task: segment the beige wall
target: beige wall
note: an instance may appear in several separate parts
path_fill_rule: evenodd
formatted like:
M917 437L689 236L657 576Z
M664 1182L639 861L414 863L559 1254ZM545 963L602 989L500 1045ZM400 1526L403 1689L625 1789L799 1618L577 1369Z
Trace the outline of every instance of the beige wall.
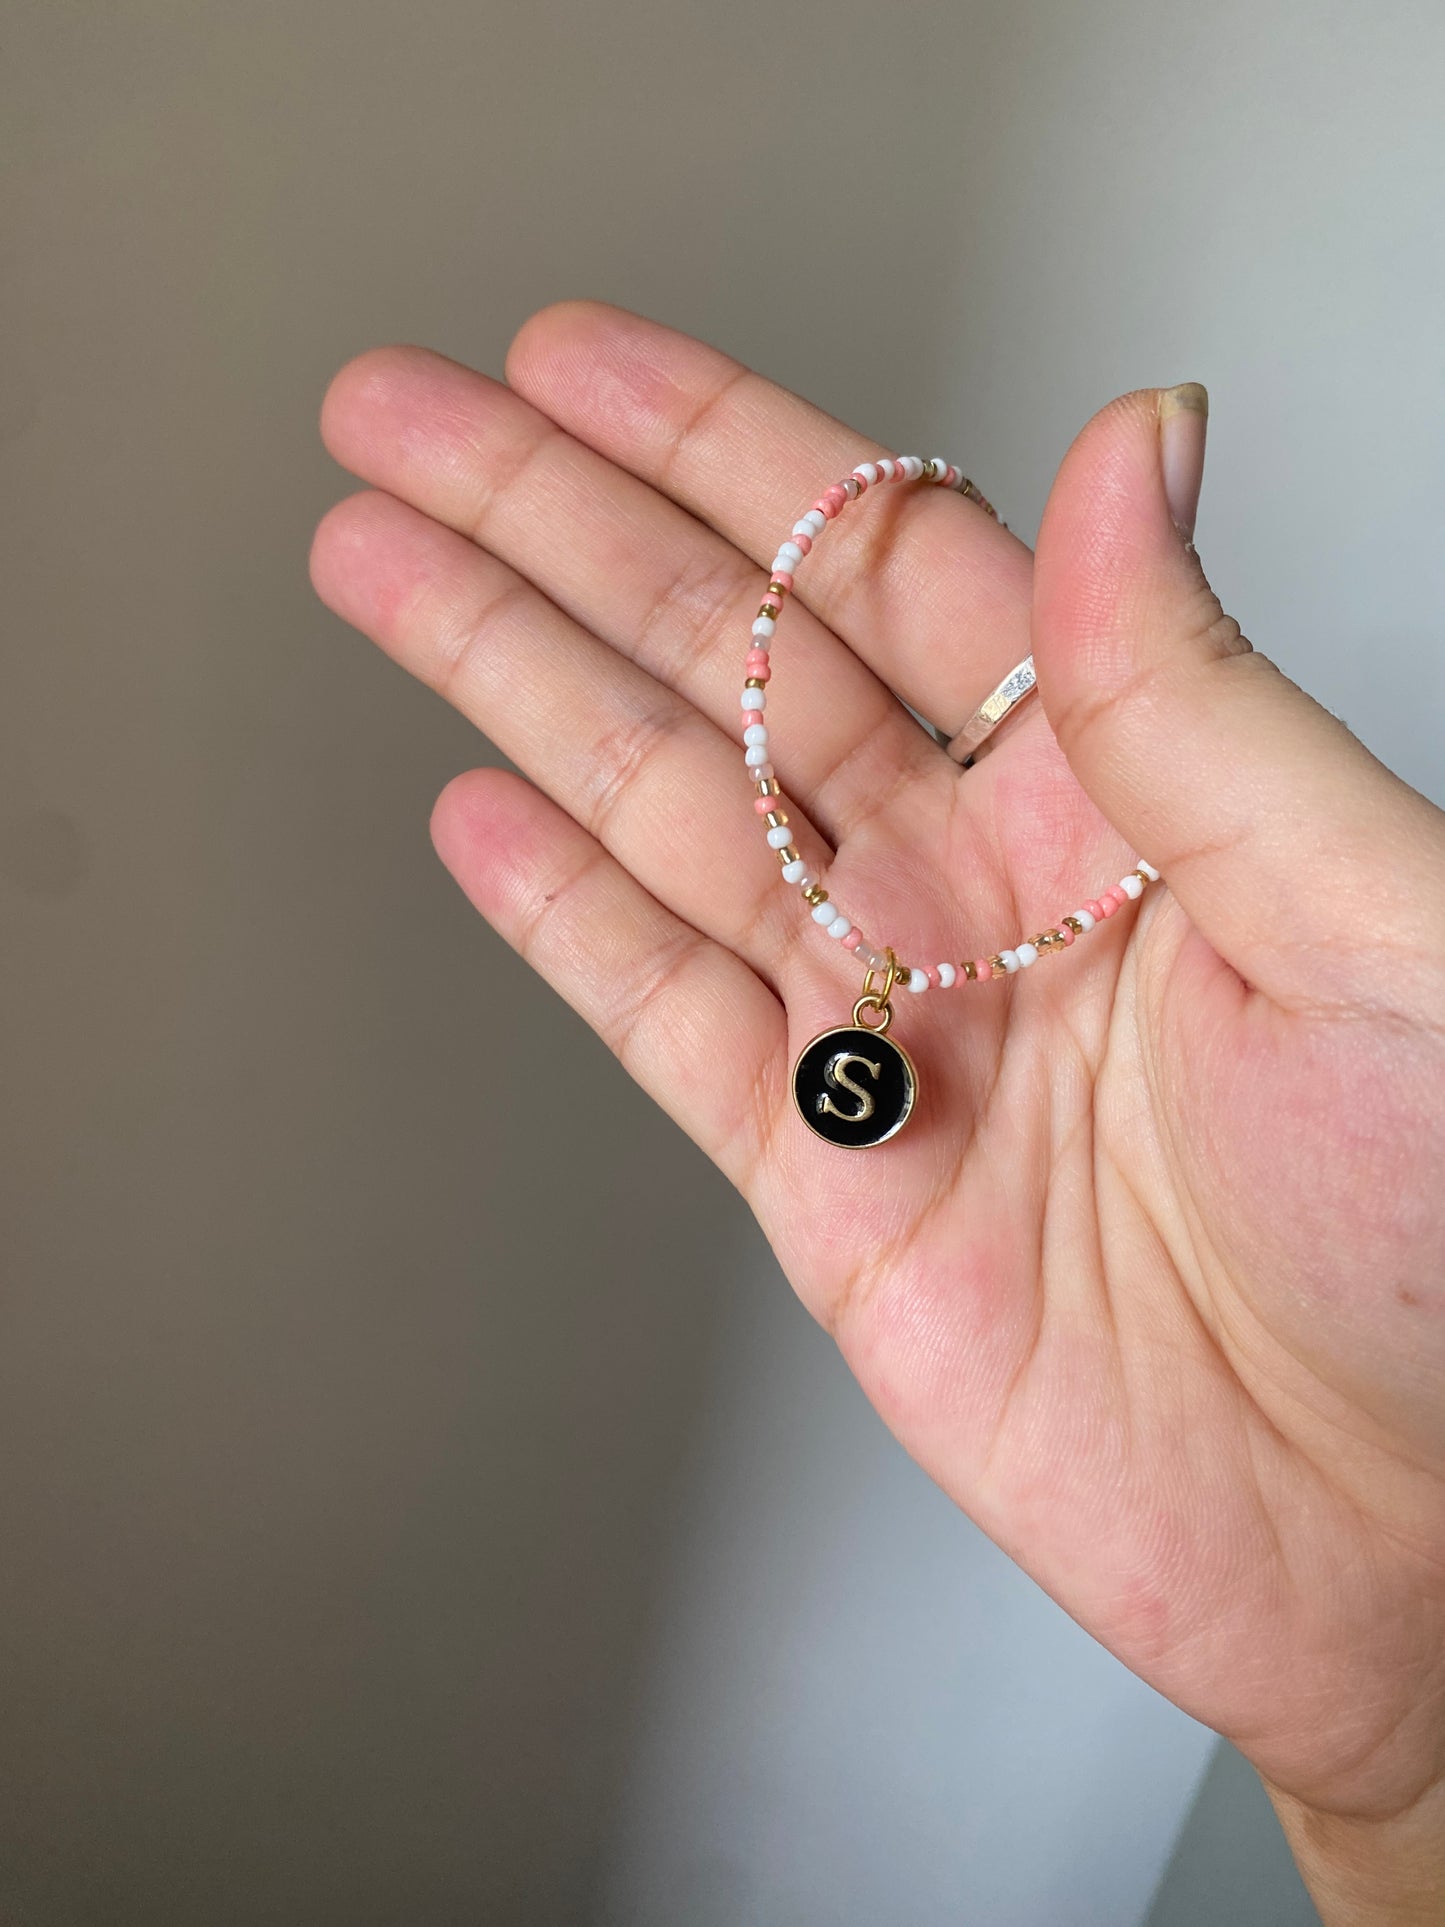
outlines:
M489 747L317 607L304 576L310 525L341 486L313 432L325 377L373 341L419 338L496 372L515 326L549 299L599 294L707 335L877 436L960 451L1016 526L1031 526L1062 445L1097 403L1136 383L1201 377L1216 401L1200 543L1245 625L1412 779L1440 787L1441 17L1435 6L1025 5L529 4L21 0L7 14L3 138L9 175L0 421L7 626L0 746L0 953L4 960L3 1288L0 1292L0 1924L628 1922L936 1922L1137 1919L1202 1760L1204 1738L1109 1663L969 1531L892 1449L780 1285L746 1212L571 1016L473 918L430 854L424 825L436 790Z

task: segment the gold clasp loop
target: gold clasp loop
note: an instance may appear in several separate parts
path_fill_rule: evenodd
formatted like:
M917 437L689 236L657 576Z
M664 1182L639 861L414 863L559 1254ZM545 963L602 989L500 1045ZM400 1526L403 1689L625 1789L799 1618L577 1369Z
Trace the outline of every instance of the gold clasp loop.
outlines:
M868 967L863 988L863 996L871 1000L876 999L880 1007L888 1005L899 974L898 958L889 946L885 951L887 963L882 991L875 991L873 981L875 973L873 967Z
M892 1020L891 993L900 975L900 965L892 947L886 947L885 952L887 963L881 990L874 988L875 970L871 965L866 972L862 995L854 1005L853 1020L857 1027L885 1034ZM880 1020L876 1023L865 1023L862 1014L865 1009L877 1012Z

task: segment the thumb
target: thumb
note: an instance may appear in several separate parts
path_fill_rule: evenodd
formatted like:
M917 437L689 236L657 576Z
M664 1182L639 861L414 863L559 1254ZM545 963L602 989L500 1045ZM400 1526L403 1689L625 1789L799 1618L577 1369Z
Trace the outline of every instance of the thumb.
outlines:
M1081 787L1133 848L1160 869L1173 894L1213 947L1250 982L1286 1004L1345 994L1380 972L1380 951L1422 953L1440 943L1438 896L1445 818L1381 765L1341 723L1251 648L1208 584L1191 541L1204 457L1207 396L1193 383L1170 389L1133 391L1108 405L1087 424L1065 457L1046 506L1035 553L1033 643L1040 697Z

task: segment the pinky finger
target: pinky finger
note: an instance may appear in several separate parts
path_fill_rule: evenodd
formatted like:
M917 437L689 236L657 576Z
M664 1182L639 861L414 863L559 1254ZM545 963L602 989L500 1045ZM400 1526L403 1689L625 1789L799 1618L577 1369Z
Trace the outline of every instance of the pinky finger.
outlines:
M451 781L432 811L431 836L441 859L477 910L596 1031L629 1073L745 1193L763 1151L785 1055L786 1018L776 998L737 956L664 909L584 828L522 778L505 771L478 768Z

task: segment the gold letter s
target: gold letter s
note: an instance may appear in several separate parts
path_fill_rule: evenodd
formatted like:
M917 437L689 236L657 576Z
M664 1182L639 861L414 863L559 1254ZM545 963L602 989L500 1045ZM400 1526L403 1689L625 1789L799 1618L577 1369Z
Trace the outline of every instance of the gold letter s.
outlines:
M829 1060L824 1073L825 1081L835 1089L840 1088L847 1091L859 1101L859 1108L850 1114L839 1110L827 1092L820 1095L817 1102L818 1112L829 1114L848 1122L863 1122L872 1115L875 1107L873 1096L851 1080L847 1073L849 1066L858 1065L871 1072L875 1081L881 1077L881 1064L848 1052L840 1052Z

